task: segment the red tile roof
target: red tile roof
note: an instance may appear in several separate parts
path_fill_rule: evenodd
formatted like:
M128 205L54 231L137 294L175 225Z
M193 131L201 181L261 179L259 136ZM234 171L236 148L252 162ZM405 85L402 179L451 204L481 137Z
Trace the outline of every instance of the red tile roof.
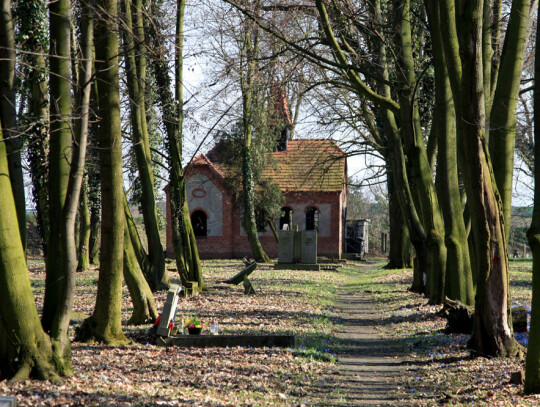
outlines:
M274 159L263 172L263 176L271 177L284 192L300 191L311 192L337 192L341 191L346 180L346 154L333 140L319 139L299 139L289 141L286 151L270 153ZM202 154L195 157L191 164L192 167L207 165L223 178L227 171L225 164L220 164L218 159L213 148L207 155Z
M300 139L288 141L287 151L272 153L277 168L268 167L265 171L265 175L273 178L284 192L291 191L341 191L346 180L346 160L344 151L333 141L321 139Z

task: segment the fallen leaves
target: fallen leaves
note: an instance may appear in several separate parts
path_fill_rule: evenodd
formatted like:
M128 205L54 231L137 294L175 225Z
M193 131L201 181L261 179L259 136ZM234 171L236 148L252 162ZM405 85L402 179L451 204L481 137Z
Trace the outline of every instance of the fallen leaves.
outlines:
M74 376L65 379L61 387L48 382L34 381L15 383L0 382L0 394L17 396L17 406L162 406L192 405L197 406L271 406L320 404L317 397L324 397L324 393L315 391L322 376L333 386L333 374L336 365L313 358L300 357L296 349L258 348L161 348L153 345L153 339L147 332L148 326L124 326L125 333L134 342L128 346L112 347L102 344L72 343ZM341 277L335 273L325 272L316 275L312 272L276 271L262 268L251 277L258 295L245 297L242 287L233 287L219 283L242 267L240 261L205 262L205 278L210 290L197 297L179 300L177 320L184 316L197 315L207 327L212 319L216 319L224 333L291 333L299 336L302 346L307 346L301 335L313 335L329 327L322 320L330 321L337 316L331 306L322 310L318 300L332 293L320 292L330 280L334 286ZM93 269L78 274L76 298L73 310L87 315L92 315L97 289L95 282L98 270ZM38 309L42 307L45 274L42 262L33 262L30 271ZM129 318L132 306L129 294L124 286L122 318L125 324ZM166 296L166 292L156 293L157 310L162 309ZM171 279L178 284L177 274L170 273Z

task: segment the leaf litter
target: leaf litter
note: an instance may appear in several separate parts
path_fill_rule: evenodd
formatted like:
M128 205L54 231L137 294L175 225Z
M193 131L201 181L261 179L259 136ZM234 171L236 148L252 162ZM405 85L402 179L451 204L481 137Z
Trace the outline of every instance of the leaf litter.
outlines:
M300 349L260 348L243 347L205 348L157 347L153 336L148 333L149 326L126 326L132 307L127 287L123 292L123 315L124 331L132 343L125 346L113 347L98 343L72 343L73 376L65 378L61 386L35 380L12 383L0 381L0 394L16 397L18 406L175 406L179 405L210 406L240 406L309 405L320 404L327 393L333 392L336 388L337 370L335 362L312 356L326 351L317 343L310 343L310 338L317 334L330 334L331 321L337 317L337 312L331 305L322 310L313 290L318 290L342 278L334 273L323 272L314 277L313 273L274 270L262 267L251 277L258 294L251 296L243 295L243 288L220 283L244 266L238 261L207 261L205 265L205 280L210 289L197 297L179 299L176 321L195 314L202 320L207 333L212 319L217 320L224 334L295 334L301 348L312 347L315 351L306 356ZM93 311L97 289L97 268L77 274L76 298L73 311L88 315ZM43 262L29 262L29 271L38 309L42 309L44 280L45 276ZM157 308L162 311L167 292L157 292L155 296ZM180 283L175 272L169 272L173 283ZM321 293L322 297L332 298L332 293Z
M332 335L333 324L339 324L339 312L334 301L337 288L355 278L356 266L346 266L343 273L328 272L276 271L261 266L251 278L257 292L256 296L245 296L241 287L233 287L220 283L241 269L241 263L233 261L205 261L205 279L210 289L198 297L179 300L179 316L196 315L208 325L212 319L217 319L223 333L267 333L294 334L297 339L296 349L260 348L158 348L144 326L124 326L126 334L133 342L128 346L112 347L101 344L73 343L73 375L60 386L33 380L20 383L0 382L0 394L15 396L19 406L184 406L292 406L315 405L346 405L346 387L339 373L334 354L340 350L340 345ZM540 404L540 396L524 396L522 385L510 383L510 374L524 369L524 361L472 356L467 348L468 335L444 334L446 321L437 314L441 307L429 305L426 298L408 291L411 281L411 270L375 271L364 279L358 288L371 294L380 306L380 331L399 340L407 374L394 379L396 399L406 406L532 406ZM97 269L78 274L77 295L74 311L90 315L95 302ZM521 264L511 273L512 305L524 305L530 312L531 286L530 266ZM31 263L29 268L38 309L42 308L44 272L42 262ZM123 322L129 319L131 308L129 294L124 287L123 302ZM158 310L162 309L167 294L155 293ZM527 345L527 334L520 336L520 343Z

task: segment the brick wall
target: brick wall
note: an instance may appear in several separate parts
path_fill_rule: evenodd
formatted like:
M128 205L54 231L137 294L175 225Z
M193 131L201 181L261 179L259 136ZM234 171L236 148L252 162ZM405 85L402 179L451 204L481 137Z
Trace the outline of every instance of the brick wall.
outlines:
M251 250L247 237L242 232L240 215L241 211L235 208L218 175L207 167L202 166L193 168L192 170L202 173L211 179L213 183L219 187L223 194L223 215L222 236L212 236L197 238L199 253L201 258L240 258L244 256L251 257ZM321 192L303 193L299 192L285 193L286 201L285 206L291 207L294 212L297 205L295 220L298 224L300 230L305 230L305 214L299 213L300 209L304 211L311 206L323 205L330 208L330 231L329 236L318 236L318 255L323 256L340 258L342 254L344 228L342 224L344 210L346 203L346 190L340 192ZM278 250L277 243L272 233L267 232L260 236L260 241L268 255L273 258L277 258ZM171 219L168 190L166 188L167 202L167 257L174 257L174 249L172 245L172 238Z

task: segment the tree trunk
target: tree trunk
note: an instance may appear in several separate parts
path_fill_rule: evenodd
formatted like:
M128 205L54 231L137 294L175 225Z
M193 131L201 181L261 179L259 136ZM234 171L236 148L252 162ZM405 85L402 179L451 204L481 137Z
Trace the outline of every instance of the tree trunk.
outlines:
M397 1L395 6L396 18L396 26L399 31L398 40L396 44L399 50L398 59L401 74L398 80L398 90L400 105L401 132L404 140L404 150L408 160L410 180L416 193L416 201L419 205L422 222L427 233L428 262L427 267L427 287L431 304L440 304L444 299L444 286L447 252L444 243L444 225L435 189L423 138L418 109L415 99L416 81L412 45L410 4L409 0Z
M485 126L485 103L483 90L482 39L482 24L483 4L482 0L472 0L461 16L456 15L453 0L444 0L440 3L441 21L448 22L442 25L442 34L445 50L445 56L454 98L458 127L458 144L461 148L462 156L464 180L474 236L475 255L477 270L477 291L475 299L475 321L470 346L479 353L492 356L511 356L519 353L519 347L514 338L510 321L509 282L508 261L502 208L495 183L486 141ZM459 48L456 24L458 18L463 28L461 39L466 46Z
M127 224L126 224L124 239L124 265L123 270L124 278L129 290L133 305L133 312L127 324L137 325L146 324L154 322L158 315L152 292L143 274L133 247Z
M507 241L509 237L511 221L512 194L516 124L516 110L520 87L524 54L529 33L529 16L530 0L513 0L509 23L506 31L497 84L495 90L490 120L489 145L493 168L498 190L501 196L504 213L504 219Z
M2 369L0 380L8 378L16 380L24 380L30 377L58 382L58 376L55 370L53 358L52 346L49 338L42 329L34 299L27 269L23 247L20 238L15 203L11 189L5 144L0 141L0 209L0 280L0 365Z
M255 217L254 196L254 189L252 164L251 149L249 145L244 145L242 154L243 158L242 167L242 180L244 196L244 214L243 216L244 226L250 245L254 261L266 263L271 261L266 254L259 240Z
M99 234L101 223L100 212L99 208L95 207L91 207L90 212L90 228L89 251L89 257L90 263L95 265L99 265L100 261L100 253Z
M389 194L389 210L390 236L389 263L383 268L388 269L402 269L413 267L410 240L408 229L399 204L397 194L394 187L393 172L391 168L391 160L387 160L387 182Z
M436 44L433 49L435 72L435 94L436 104L433 117L433 126L437 135L439 148L437 172L438 194L444 216L445 232L445 243L447 250L445 289L445 296L468 305L474 305L474 289L467 236L463 214L463 207L458 177L458 164L455 113L451 90L445 63L440 26L440 19L438 7L430 7L431 3L426 2L430 18L430 29L432 37L432 41Z
M141 270L148 284L154 281L154 276L151 272L147 254L144 248L136 225L130 210L126 194L124 194L124 213L126 220L126 226L130 239L130 247L129 252L134 254ZM124 253L127 252L125 248Z
M2 130L8 156L9 174L16 206L18 219L20 228L20 236L24 249L26 249L26 206L21 159L22 139L17 131L16 110L15 67L15 49L14 27L11 12L11 0L1 0L0 21L0 71L2 74L0 77L0 116L3 127Z
M125 219L123 204L124 196L122 166L122 150L120 108L118 67L118 44L116 24L117 4L116 0L97 0L97 8L95 49L96 59L96 78L98 85L99 115L101 119L98 134L101 183L102 216L101 239L102 245L96 305L93 315L84 321L77 333L78 340L96 340L111 344L123 344L128 342L121 329L122 283Z
M36 219L40 236L42 240L43 254L47 258L47 244L49 232L48 193L48 166L44 157L48 156L49 103L47 97L47 84L45 72L47 68L44 56L43 46L36 40L37 35L33 35L29 41L25 42L28 48L29 65L33 68L29 74L28 80L31 84L31 88L29 104L29 115L30 127L29 132L28 155L32 185L32 193L36 208ZM37 7L31 7L29 19L32 13ZM28 30L35 30L34 26ZM39 1L31 3L42 3Z
M524 389L525 394L540 393L540 188L534 188L534 205L532 222L527 234L528 241L533 255L531 318L530 322L529 341L527 349L525 378ZM540 82L535 82L534 93L534 172L535 186L540 186ZM536 30L535 59L535 77L540 77L540 30Z
M45 294L42 321L45 331L50 331L55 316L59 309L59 300L62 296L63 266L64 257L62 253L61 220L66 194L70 168L72 131L71 64L71 5L69 0L60 0L50 4L50 21L49 25L50 37L50 78L49 82L50 94L50 109L51 120L49 166L49 209L50 231L47 246Z
M163 120L167 135L167 144L170 172L170 181L169 188L173 239L177 268L184 285L189 281L197 281L200 287L205 287L196 241L193 230L188 206L184 172L182 166L183 132L183 87L182 83L183 69L183 41L184 33L183 28L185 1L179 0L177 4L176 44L177 48L175 64L176 75L174 99L171 90L172 86L164 56L164 45L161 38L162 33L153 31L154 27L159 27L159 22L154 21L150 30L157 56L152 61L156 75L156 79L158 86L158 93L163 113Z
M136 27L132 22L132 9L130 0L124 0L125 21L127 32L124 33L124 50L126 65L128 90L130 99L132 137L141 187L141 205L148 245L148 256L152 277L151 286L157 290L167 289L170 284L168 274L165 270L165 257L160 238L158 222L151 154L147 126L145 100L146 62L141 0L135 0L134 6ZM133 39L134 34L137 38L137 45Z
M62 263L62 297L58 299L59 307L51 328L51 338L57 365L63 375L68 375L72 374L71 363L71 352L70 339L68 334L71 312L74 300L75 282L75 276L77 268L76 221L84 174L84 169L88 136L89 109L93 59L93 5L87 4L83 10L83 17L81 23L81 39L80 43L82 54L79 70L79 95L78 99L80 110L75 128L76 132L76 143L74 143L68 183L66 190L66 196L61 219L61 252L63 256Z
M79 208L80 222L79 231L78 262L77 271L86 271L90 265L90 257L89 253L91 229L91 220L88 199L87 186L84 184L81 192L81 202Z
M256 61L258 50L258 43L259 33L258 28L255 28L254 38L252 38L252 24L246 21L244 25L244 40L240 58L242 103L243 115L243 123L244 141L242 155L242 175L243 197L243 224L249 242L253 257L258 262L270 262L269 258L265 252L259 240L255 215L254 193L253 170L253 164L251 148L252 138L252 119L254 104L253 98L255 83Z

